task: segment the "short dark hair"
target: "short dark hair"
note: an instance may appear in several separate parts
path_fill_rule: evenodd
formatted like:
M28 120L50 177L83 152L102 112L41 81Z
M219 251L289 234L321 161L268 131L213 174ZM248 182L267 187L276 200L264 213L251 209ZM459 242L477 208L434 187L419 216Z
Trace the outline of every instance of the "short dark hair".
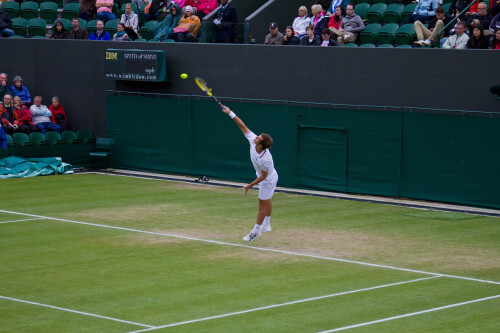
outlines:
M352 6L354 10L355 8L355 4L351 3L349 3L346 7L347 9L348 6Z
M310 25L306 27L306 30L313 30L314 32L314 26L312 25Z
M260 142L263 148L263 149L267 149L272 147L273 145L273 140L271 136L265 133L262 133L262 141Z
M460 21L456 24L457 26L460 25L465 29L467 29L467 25L464 21Z
M323 28L321 34L324 35L331 35L330 29L328 28Z
M440 6L436 8L435 13L445 13L445 11L443 7Z

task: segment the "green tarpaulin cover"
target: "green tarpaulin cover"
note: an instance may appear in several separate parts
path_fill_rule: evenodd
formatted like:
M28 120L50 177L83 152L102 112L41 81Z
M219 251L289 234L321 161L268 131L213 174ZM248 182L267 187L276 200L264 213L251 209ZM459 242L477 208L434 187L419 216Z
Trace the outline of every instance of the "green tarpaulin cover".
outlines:
M22 158L14 156L10 156L2 159L0 159L0 179L11 178L31 177L43 175L68 174L73 173L71 165L63 162L60 157L36 158Z

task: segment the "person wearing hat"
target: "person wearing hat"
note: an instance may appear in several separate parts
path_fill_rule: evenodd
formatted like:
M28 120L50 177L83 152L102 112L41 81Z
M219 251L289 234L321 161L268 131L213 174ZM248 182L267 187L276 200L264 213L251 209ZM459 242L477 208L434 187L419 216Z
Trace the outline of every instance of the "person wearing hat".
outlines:
M185 13L181 18L177 27L174 28L172 33L169 34L169 38L177 41L182 42L190 40L195 40L198 33L201 27L201 22L198 16L193 13L193 8L189 5L182 8Z
M270 33L265 37L265 44L268 45L283 45L284 41L284 36L278 30L278 24L275 22L271 22L269 28Z
M26 86L23 85L23 81L21 77L19 76L15 76L13 80L14 84L10 88L10 89L13 93L14 96L17 96L21 98L22 103L28 106L28 108L31 104L31 96Z

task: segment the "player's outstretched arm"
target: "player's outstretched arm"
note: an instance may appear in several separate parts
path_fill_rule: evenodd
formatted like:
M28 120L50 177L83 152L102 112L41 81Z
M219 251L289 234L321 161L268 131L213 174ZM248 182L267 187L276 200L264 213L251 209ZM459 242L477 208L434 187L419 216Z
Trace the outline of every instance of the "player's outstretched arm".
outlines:
M239 117L232 111L227 107L226 106L222 106L222 111L230 116L238 126L240 128L244 135L248 132L250 131Z

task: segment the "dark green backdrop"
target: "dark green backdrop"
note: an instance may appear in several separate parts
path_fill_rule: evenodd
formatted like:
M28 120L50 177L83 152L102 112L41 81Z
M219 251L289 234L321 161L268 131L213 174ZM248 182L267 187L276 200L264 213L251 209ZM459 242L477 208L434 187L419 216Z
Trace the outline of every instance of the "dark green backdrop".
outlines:
M280 178L279 186L293 187L431 200L489 207L500 208L500 119L471 114L454 114L443 112L408 112L400 109L388 110L381 109L337 107L299 103L275 103L263 101L235 100L227 103L245 122L248 127L256 133L266 132L272 135L275 142L272 152ZM205 175L213 178L240 181L252 180L255 174L249 160L248 143L232 120L223 113L213 101L195 96L144 95L108 92L106 101L107 135L116 139L113 167L198 176Z

